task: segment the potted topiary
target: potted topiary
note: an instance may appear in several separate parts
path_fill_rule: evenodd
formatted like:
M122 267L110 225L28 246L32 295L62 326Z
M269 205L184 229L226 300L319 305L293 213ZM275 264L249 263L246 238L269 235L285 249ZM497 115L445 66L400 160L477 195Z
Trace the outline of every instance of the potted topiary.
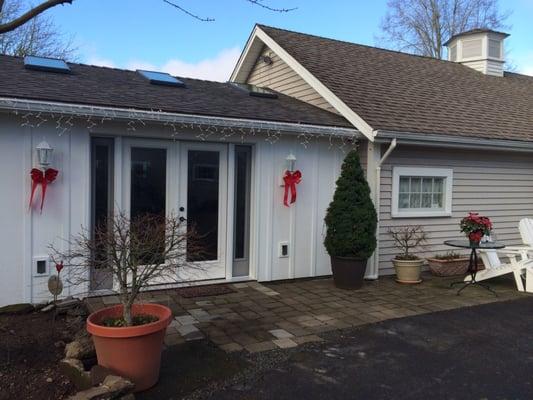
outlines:
M469 259L467 256L453 251L449 251L444 254L437 254L432 257L427 258L429 269L433 275L443 277L459 275L466 275L468 269Z
M413 226L405 226L390 228L388 233L392 236L394 244L402 253L396 255L392 261L396 271L397 282L402 283L413 284L420 283L421 267L425 261L411 252L422 245L426 242L426 233L420 225Z
M108 219L91 230L83 229L81 233L67 240L66 252L50 245L53 260L64 264L69 284L74 285L88 282L89 271L94 270L100 271L96 276L106 276L101 271L107 271L113 278L113 285L122 304L97 310L87 318L87 330L92 336L96 349L98 364L132 381L135 385L135 391L142 391L154 385L158 381L164 335L172 317L172 312L168 307L157 304L138 302L139 294L151 284L176 281L178 268L183 266L193 253L196 261L201 253L195 236L179 218L146 214L130 219L123 213Z
M336 183L336 188L333 198L326 213L325 222L327 229L324 243L327 251L330 256L334 283L337 287L345 289L356 289L362 286L368 258L373 254L376 246L376 232L377 218L375 209L370 196L370 189L359 161L359 157L356 151L351 151L346 157L342 166L341 174Z

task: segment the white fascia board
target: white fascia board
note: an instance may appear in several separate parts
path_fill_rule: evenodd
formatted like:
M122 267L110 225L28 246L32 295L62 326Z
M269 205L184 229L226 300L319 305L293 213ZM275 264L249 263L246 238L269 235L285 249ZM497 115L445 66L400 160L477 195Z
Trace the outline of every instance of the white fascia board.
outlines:
M387 142L395 138L400 144L409 145L434 147L445 148L472 149L481 149L501 151L533 152L533 141L524 141L505 139L499 139L481 138L451 135L445 135L426 133L401 132L382 130L378 130L375 138L377 142Z
M279 130L280 132L296 134L307 133L321 135L328 135L360 139L360 134L355 128L274 121L198 115L149 110L129 109L124 108L76 104L13 98L0 97L0 111L13 112L32 112L46 114L59 114L71 116L75 118L109 118L119 120L140 120L158 123L178 123L216 126L251 129Z
M251 53L251 49L258 45L256 40L259 39L274 52L317 92L336 110L344 117L370 141L374 141L374 131L372 127L357 114L311 73L261 29L257 25L253 31L230 79L232 81L240 82L249 72L244 69L244 62Z
M247 41L245 47L240 56L236 64L230 77L229 81L234 82L241 83L245 83L246 80L251 71L252 67L245 68L243 63L251 57L255 60L259 56L251 53L253 53L252 49L257 49L258 47L262 47L262 43L260 45L256 35L257 28L257 24L254 28Z

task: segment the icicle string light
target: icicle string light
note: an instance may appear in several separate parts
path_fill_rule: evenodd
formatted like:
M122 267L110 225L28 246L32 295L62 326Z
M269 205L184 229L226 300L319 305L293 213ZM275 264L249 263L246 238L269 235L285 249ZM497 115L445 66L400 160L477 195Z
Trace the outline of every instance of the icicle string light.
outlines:
M20 127L38 128L47 123L53 124L59 136L71 131L74 126L79 126L91 131L98 127L102 127L108 122L124 124L127 132L137 132L147 127L148 123L160 124L169 134L172 139L176 140L179 135L186 131L196 132L195 138L201 141L213 140L245 143L251 138L260 137L272 145L278 142L285 133L294 134L301 145L306 148L319 139L327 138L330 148L336 147L343 152L356 147L359 134L357 130L343 127L328 127L300 124L291 124L279 122L255 121L228 118L204 117L169 113L161 110L114 109L94 106L70 105L0 98L0 108L8 109L21 119Z

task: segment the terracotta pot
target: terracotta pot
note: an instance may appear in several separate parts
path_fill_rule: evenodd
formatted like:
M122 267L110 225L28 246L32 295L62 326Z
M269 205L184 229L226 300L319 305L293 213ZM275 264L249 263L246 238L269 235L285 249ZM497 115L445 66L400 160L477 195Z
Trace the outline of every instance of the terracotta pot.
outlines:
M423 281L420 278L421 270L424 260L420 259L410 260L403 260L393 259L392 261L396 271L397 282L401 283L412 284L417 284Z
M342 257L330 256L334 283L336 287L343 289L358 289L362 287L367 263L367 259L359 259L348 257Z
M136 392L148 389L157 383L159 375L162 347L166 329L172 318L172 313L170 309L164 306L156 304L134 304L132 310L132 315L145 314L159 317L158 321L148 324L130 327L107 327L100 325L103 319L111 317L118 317L122 315L123 306L119 305L103 309L91 314L87 320L87 331L92 334L97 354L98 364L115 372L119 375L129 379L134 383Z

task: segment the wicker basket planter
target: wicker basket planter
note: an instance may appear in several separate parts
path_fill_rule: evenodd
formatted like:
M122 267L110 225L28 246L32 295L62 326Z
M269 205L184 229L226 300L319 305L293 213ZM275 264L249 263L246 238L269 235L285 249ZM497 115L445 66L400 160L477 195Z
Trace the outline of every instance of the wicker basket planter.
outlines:
M467 273L469 262L469 257L463 258L445 259L427 258L430 271L434 275L443 277L459 275L466 275Z

